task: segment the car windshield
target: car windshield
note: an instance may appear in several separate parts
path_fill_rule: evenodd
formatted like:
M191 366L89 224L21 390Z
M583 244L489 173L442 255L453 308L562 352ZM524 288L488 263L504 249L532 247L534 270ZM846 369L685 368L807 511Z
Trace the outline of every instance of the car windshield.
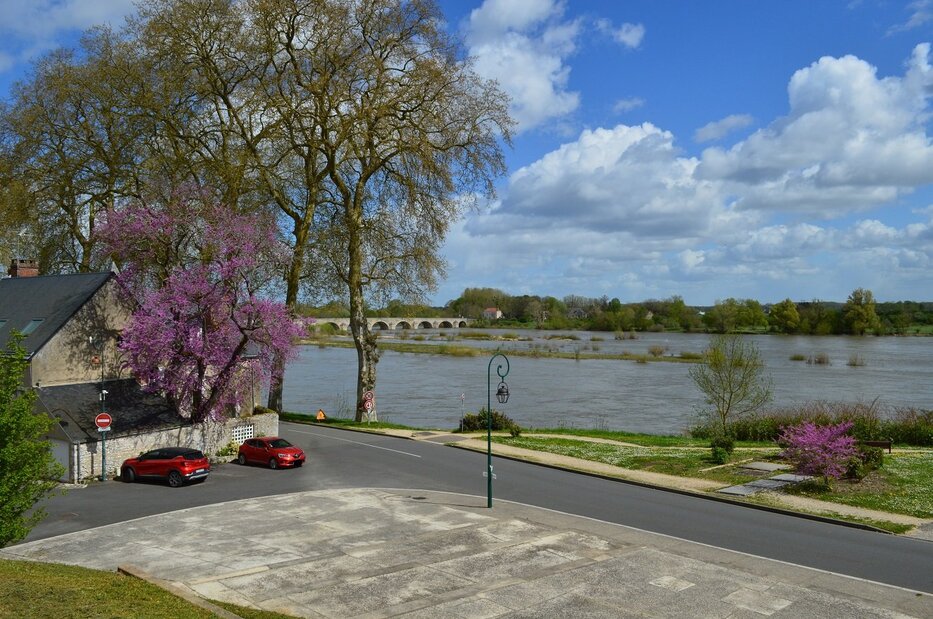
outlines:
M293 445L288 441L280 438L281 439L276 439L269 442L269 446L277 448L289 447Z

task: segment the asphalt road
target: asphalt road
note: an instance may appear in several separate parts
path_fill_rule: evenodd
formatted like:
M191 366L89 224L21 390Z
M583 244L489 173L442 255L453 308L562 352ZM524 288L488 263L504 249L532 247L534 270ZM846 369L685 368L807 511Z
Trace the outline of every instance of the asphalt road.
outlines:
M593 477L494 457L494 499L510 500L634 527L723 548L921 591L933 593L933 542L876 533ZM281 434L308 451L309 461L302 469L273 471L264 468L232 464L216 467L206 483L175 489L156 483L125 484L114 482L94 484L45 501L48 517L33 530L28 541L187 507L300 491L358 487L440 490L474 495L484 503L486 494L485 455L435 444L282 422Z

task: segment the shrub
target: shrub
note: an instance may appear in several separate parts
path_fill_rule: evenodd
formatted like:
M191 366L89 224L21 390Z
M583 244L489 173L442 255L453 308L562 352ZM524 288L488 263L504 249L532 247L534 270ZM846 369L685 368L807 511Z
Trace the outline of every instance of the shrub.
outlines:
M253 413L254 415L275 413L275 411L269 408L257 404L254 408Z
M465 432L485 431L489 422L487 411L484 406L477 414L469 413L464 416L462 427ZM491 422L493 431L511 431L511 428L516 426L515 422L505 415L493 409Z
M734 440L731 436L724 434L717 434L712 437L710 443L710 447L714 449L722 449L728 454L732 454L734 450Z
M797 353L799 354L794 354L790 356L790 360L795 361L805 361L807 360L807 356L802 354Z
M729 456L729 452L722 448L714 446L711 450L711 458L715 464L724 464L728 462Z
M509 429L510 435L512 438L516 438L520 437L521 433L521 429L519 425L514 425L510 428Z
M654 357L659 357L663 355L667 349L665 346L659 345L651 345L648 350L649 354Z
M778 442L785 448L781 456L794 462L796 469L799 473L822 476L824 485L830 487L830 479L837 479L846 472L850 458L857 455L855 444L855 438L847 433L852 427L852 423L848 422L827 426L818 426L810 422L805 422L799 425L783 428Z
M811 355L807 360L807 364L812 365L832 365L828 353L822 352L815 355Z
M857 353L853 353L855 354L850 355L847 365L851 367L862 367L866 365L864 357Z
M231 441L216 452L216 457L226 457L238 455L239 445L236 441Z
M857 449L857 453L848 460L845 476L847 478L861 480L869 473L874 470L883 466L883 460L884 456L881 448L860 445Z

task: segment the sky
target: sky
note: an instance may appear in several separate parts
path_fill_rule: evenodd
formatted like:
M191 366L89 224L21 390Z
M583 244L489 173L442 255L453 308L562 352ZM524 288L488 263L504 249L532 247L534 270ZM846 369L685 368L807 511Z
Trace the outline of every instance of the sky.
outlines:
M616 297L625 302L681 296L690 305L707 305L732 296L773 303L783 299L843 301L855 287L869 288L880 301L933 299L933 0L783 0L779 2L655 0L440 0L448 29L461 37L478 74L497 81L511 99L511 113L517 124L512 145L504 147L509 171L497 182L497 198L453 225L444 248L449 274L429 300L439 306L471 287L495 287L513 295ZM0 0L0 97L39 54L74 42L82 29L104 22L119 26L134 4L123 0Z

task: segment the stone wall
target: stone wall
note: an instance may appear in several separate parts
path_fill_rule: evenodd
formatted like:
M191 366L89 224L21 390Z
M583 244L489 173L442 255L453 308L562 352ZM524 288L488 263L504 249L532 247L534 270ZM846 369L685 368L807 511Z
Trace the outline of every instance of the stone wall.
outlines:
M125 435L106 440L106 463L107 475L110 480L118 474L123 461L155 448L171 446L198 448L214 461L230 461L234 456L216 458L216 452L232 441L240 443L250 436L278 436L279 426L278 416L274 412L246 417L230 419L223 422L208 422L204 424L182 426L136 435ZM73 445L71 482L75 483L101 475L102 441ZM236 433L238 440L233 441Z

